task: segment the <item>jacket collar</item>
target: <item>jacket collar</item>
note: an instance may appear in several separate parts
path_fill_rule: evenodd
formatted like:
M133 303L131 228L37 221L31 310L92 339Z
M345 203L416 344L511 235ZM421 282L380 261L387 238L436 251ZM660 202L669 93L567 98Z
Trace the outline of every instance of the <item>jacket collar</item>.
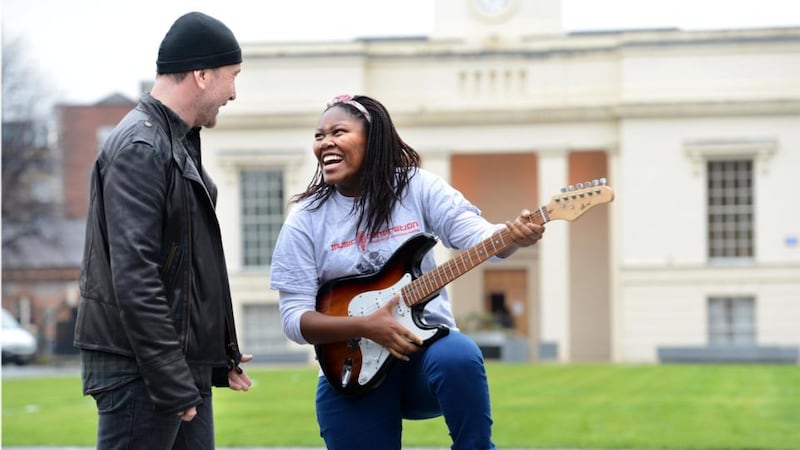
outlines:
M199 133L200 129L191 127L172 110L157 99L153 97L148 93L144 93L140 99L140 103L144 108L154 119L159 121L169 136L172 146L172 156L180 169L182 176L198 183L205 188L211 202L215 204L216 190L212 183L206 183L208 176L202 177L199 170L204 170L202 167L198 168L189 154L189 146L193 144L189 142L188 134L194 131ZM200 147L195 150L200 153Z

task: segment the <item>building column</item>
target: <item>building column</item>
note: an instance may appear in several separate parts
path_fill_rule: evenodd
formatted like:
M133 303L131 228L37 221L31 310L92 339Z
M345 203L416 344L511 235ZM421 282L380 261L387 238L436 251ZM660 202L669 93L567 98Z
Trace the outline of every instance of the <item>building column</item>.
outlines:
M450 158L451 154L449 150L434 147L426 150L423 164L426 169L438 175L444 180L449 183L451 182L451 167ZM447 261L453 257L455 252L445 247L439 242L432 250L434 254L437 264L441 264ZM450 299L454 299L452 283L443 287L447 292ZM455 313L458 308L453 305L451 305ZM459 301L464 301L460 298Z
M623 318L623 305L621 301L620 266L621 251L620 246L621 238L621 208L609 205L610 210L609 219L609 278L609 298L611 309L610 323L611 341L611 362L620 362L624 360L624 355L622 343L622 339L625 335ZM619 193L622 183L621 158L619 146L613 146L607 151L608 165L608 176L609 184ZM618 203L619 199L614 201Z
M542 240L538 243L539 249L539 319L540 341L539 356L540 360L568 361L570 352L569 331L569 302L570 296L569 281L569 223L560 219L545 224L546 231ZM569 167L567 149L551 149L538 152L538 189L541 205L547 204L552 196L558 193L560 189L568 184L567 179Z

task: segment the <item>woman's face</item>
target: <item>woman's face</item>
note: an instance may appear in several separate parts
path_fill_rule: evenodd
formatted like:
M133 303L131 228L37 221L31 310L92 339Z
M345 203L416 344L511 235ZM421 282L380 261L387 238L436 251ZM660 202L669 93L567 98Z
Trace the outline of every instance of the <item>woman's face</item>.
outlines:
M315 139L313 149L315 155L321 168L324 182L335 187L342 195L353 197L360 195L361 170L366 150L366 140L365 129L362 119L355 117L347 110L340 106L333 106L322 114L315 132Z

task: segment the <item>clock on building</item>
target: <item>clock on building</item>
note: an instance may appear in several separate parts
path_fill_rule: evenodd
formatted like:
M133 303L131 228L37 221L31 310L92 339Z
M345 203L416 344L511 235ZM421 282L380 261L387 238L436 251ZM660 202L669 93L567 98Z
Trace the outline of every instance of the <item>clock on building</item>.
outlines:
M515 0L470 0L475 10L481 17L491 19L497 19L505 17L510 13L514 6Z

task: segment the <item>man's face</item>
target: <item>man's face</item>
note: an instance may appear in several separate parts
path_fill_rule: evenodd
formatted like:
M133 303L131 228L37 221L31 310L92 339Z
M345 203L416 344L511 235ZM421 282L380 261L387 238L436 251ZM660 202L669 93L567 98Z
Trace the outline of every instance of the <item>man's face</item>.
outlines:
M205 90L202 96L198 101L198 113L196 126L202 126L208 128L215 127L220 107L224 106L229 101L234 100L236 96L235 79L241 71L241 64L235 64L212 69L206 69L208 82Z

